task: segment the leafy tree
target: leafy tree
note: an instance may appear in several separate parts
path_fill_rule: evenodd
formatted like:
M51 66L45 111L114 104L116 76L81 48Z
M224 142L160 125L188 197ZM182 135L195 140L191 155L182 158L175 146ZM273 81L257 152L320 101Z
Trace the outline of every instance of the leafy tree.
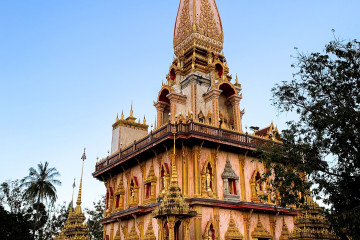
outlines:
M96 202L93 203L94 209L85 209L86 214L87 212L88 217L87 222L86 222L89 229L90 238L93 240L102 240L103 236L103 228L101 224L100 225L100 220L103 218L105 209L105 198L102 198Z
M43 203L39 203L40 206L39 207L37 203L33 203L31 207L29 207L27 211L27 215L30 216L30 221L33 222L34 222L34 220L37 216L37 222L35 230L34 229L32 230L38 233L36 238L39 240L46 239L43 237L44 233L44 228L49 219L48 213L47 213L45 205Z
M66 202L61 203L63 204L57 206L54 210L52 215L49 214L49 217L44 228L43 229L43 239L52 239L60 233L68 217L70 208L70 204L66 204Z
M306 54L299 52L296 57L297 63L291 66L298 70L293 76L292 80L275 86L272 90L274 105L282 112L292 111L297 113L299 118L295 121L288 122L288 129L282 132L284 147L272 147L273 151L263 153L262 158L270 171L263 177L267 178L272 171L275 176L270 182L274 188L278 188L280 199L282 205L293 203L301 204L301 198L296 197L301 193L305 193L312 183L313 193L328 206L328 213L331 221L336 227L337 232L345 239L360 239L360 42L356 40L347 42L336 39L327 44L323 53L314 53ZM306 173L310 182L308 183L304 175L297 173Z
M26 207L27 203L23 198L23 192L20 186L20 182L19 180L15 180L13 181L9 180L4 182L0 185L0 204L7 207L10 211L10 213L15 213L15 214L24 212Z
M33 233L35 239L35 231L37 227L37 223L38 219L40 204L44 201L48 201L52 205L54 204L57 198L56 189L54 185L59 185L62 183L55 178L60 175L56 169L57 168L50 168L48 162L45 162L45 164L41 163L37 165L38 169L37 170L31 167L29 170L29 175L24 178L21 186L25 188L24 197L25 199L33 202L37 204L36 213L34 219L34 228L33 226L34 231Z
M24 215L20 213L14 213L6 211L3 206L0 205L0 239L24 240L30 240L31 238L30 230L31 228L31 222L28 215Z

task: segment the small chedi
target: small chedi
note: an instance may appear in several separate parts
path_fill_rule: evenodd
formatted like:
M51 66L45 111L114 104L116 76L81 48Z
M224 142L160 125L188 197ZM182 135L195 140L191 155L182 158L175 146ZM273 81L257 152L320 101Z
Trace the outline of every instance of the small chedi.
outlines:
M71 201L69 213L68 217L62 230L58 236L53 239L56 240L90 240L88 227L87 226L84 222L85 221L85 217L83 211L82 213L81 204L81 200L82 182L83 172L84 160L86 159L85 150L82 156L83 163L82 168L78 196L75 209L73 209L73 201ZM74 188L75 186L75 181L73 186Z
M243 129L242 118L246 111L239 109L242 98L242 89L237 76L233 80L223 51L224 36L221 20L215 0L181 0L176 18L173 43L175 56L171 63L166 79L166 83L160 85L160 90L154 105L156 112L155 126L149 133L145 117L142 123L134 117L132 105L129 117L125 118L123 113L112 126L112 141L110 154L96 163L93 177L104 183L106 204L104 217L101 221L104 230L103 240L136 240L140 239L175 240L185 239L204 240L228 240L241 239L246 240L313 239L319 235L303 235L306 231L326 232L321 239L335 239L328 230L329 226L321 215L321 209L311 212L311 221L303 220L309 218L310 213L288 207L279 207L272 198L276 193L269 192L267 182L262 180L262 175L265 171L264 165L257 159L256 150L258 146L269 143L282 144L276 127L271 123L268 127L248 133ZM265 201L261 196L271 196Z
M324 216L322 210L319 206L310 196L306 196L306 200L303 209L300 209L301 214L296 217L295 224L295 228L291 235L290 235L289 239L293 240L297 240L324 239L340 239L331 231L329 231L330 225Z

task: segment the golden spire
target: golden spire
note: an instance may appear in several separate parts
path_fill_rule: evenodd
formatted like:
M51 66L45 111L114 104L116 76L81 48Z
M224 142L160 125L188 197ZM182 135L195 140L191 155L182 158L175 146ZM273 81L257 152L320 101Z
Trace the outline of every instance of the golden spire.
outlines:
M133 103L131 103L130 116L131 117L133 117Z
M121 115L121 120L125 120L124 119L123 109Z
M173 155L172 166L171 179L171 183L173 186L177 186L178 184L178 178L176 166L176 137L175 132L173 133L174 139L174 144Z
M118 113L116 117L116 122L119 121Z
M80 181L79 190L77 201L76 203L77 205L75 209L76 214L77 213L81 212L81 196L82 186L82 182L83 172L84 162L86 158L86 154L85 152L86 148L84 148L84 152L81 158L83 162L82 163L82 168Z
M71 200L69 213L73 211L73 202L74 190L76 185L75 184L75 177L74 179L73 187L72 196L72 200Z
M144 114L143 124L146 124L146 118Z
M211 49L219 54L223 47L223 30L220 15L217 8L216 1L214 0L180 0L178 12L175 23L174 36L174 41L173 39L175 54L178 58L183 51L188 51L188 44L183 44L181 43L195 42L200 43L199 46L203 46L207 49Z
M196 216L196 211L189 207L182 195L181 190L178 184L178 178L175 159L176 150L175 149L176 133L176 129L173 133L174 139L174 149L172 161L172 165L171 180L170 185L165 193L163 200L158 208L152 213L155 218L162 219L168 219L169 216L180 217L180 219L190 218Z
M73 203L73 197L72 195L72 199L70 207L69 215L59 235L54 238L54 240L65 240L74 239L89 240L89 230L87 226L84 222L86 220L84 214L81 209L81 202L82 180L83 174L84 160L86 159L85 148L81 159L83 160L81 175L79 188L79 192L76 204L78 204L77 205L74 212L72 209ZM74 180L73 189L73 195L74 195L75 182L75 178Z

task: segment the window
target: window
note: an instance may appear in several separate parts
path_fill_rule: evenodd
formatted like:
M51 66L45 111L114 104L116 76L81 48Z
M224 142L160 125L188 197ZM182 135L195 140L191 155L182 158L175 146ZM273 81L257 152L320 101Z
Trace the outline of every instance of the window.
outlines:
M236 195L237 195L236 183L235 179L228 179L229 185L229 194Z
M145 192L146 190L145 197L146 199L150 198L151 194L151 183L147 183L146 186Z

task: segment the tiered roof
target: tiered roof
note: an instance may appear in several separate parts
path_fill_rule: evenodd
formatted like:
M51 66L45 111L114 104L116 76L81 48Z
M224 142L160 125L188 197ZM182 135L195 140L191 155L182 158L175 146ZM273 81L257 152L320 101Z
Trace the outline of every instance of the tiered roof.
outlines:
M318 204L314 202L311 196L306 196L306 202L303 209L301 211L302 215L298 216L295 222L295 226L294 230L290 235L289 239L296 240L306 240L315 239L328 240L339 239L334 232L330 231L330 224L327 220L323 214L323 210Z

